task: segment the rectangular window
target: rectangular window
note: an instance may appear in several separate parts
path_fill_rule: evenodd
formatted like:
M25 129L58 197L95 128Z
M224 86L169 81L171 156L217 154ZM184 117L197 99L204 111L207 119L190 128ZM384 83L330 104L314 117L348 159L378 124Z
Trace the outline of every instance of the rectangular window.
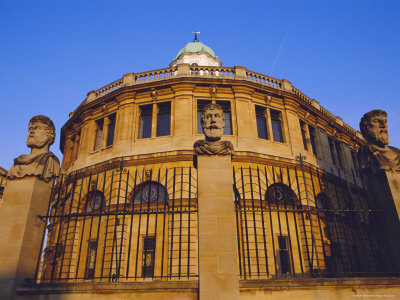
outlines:
M231 110L231 106L230 101L217 101L216 103L222 106L224 114L225 121L225 125L223 134L226 135L232 135L233 131L232 130L232 125Z
M166 136L170 135L170 131L171 113L171 102L164 102L158 104L157 123L157 136Z
M331 154L331 156L333 164L337 165L336 161L335 156L335 147L334 142L332 138L328 137L328 141Z
M276 110L272 110L272 108L270 111L272 127L273 137L274 141L283 143L284 142L282 126L282 121L281 112Z
M204 106L213 102L210 100L198 100L197 103L197 132L198 134L202 134L203 132L201 124L201 113L202 111Z
M96 260L97 244L97 240L95 241L89 241L88 246L87 256L85 272L85 278L88 279L93 279L95 275L95 264Z
M96 120L96 127L95 136L94 151L101 149L102 146L103 132L104 119L98 119L100 120Z
M140 106L140 113L139 132L139 138L149 138L151 137L152 127L152 104L148 105Z
M312 151L314 155L317 155L317 142L316 131L314 127L309 125L308 126L309 130L310 140L312 148Z
M256 116L257 130L258 134L258 138L264 139L268 139L267 125L266 110L264 107L258 106L257 105L255 106Z
M143 240L143 258L142 277L144 278L149 277L153 277L154 275L154 270L155 250L155 244L156 242L155 237L145 237Z
M282 275L286 275L291 274L290 259L288 241L288 237L286 236L278 236L278 242L279 250L278 248L279 253L280 267L281 273Z
M355 172L358 176L359 172L359 166L358 162L357 153L355 151L351 150L351 154L354 168L355 170Z
M338 160L339 164L340 167L343 168L343 163L341 150L340 143L337 141L335 141L335 147Z
M308 151L307 133L307 125L304 121L300 120L301 135L302 137L303 144L304 150Z
M114 140L115 126L116 115L115 114L111 114L113 115L108 116L108 128L107 139L106 146L114 145L113 144Z

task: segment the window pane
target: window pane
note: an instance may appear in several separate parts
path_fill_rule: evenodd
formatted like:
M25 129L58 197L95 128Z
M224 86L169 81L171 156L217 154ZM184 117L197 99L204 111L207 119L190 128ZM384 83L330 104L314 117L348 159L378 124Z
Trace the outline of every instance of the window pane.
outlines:
M87 259L86 263L85 278L88 279L93 279L95 274L95 265L96 259L97 245L97 241L90 241L88 245Z
M103 127L104 119L101 119L96 121L96 126L95 139L94 150L99 150L101 147L103 135Z
M153 277L154 273L155 248L156 241L155 237L145 237L143 241L143 260L142 277Z
M332 161L334 165L335 164L336 166L335 152L334 154L335 150L334 141L329 137L328 136L328 141L330 149Z
M170 125L171 107L171 103L169 102L164 102L166 103L162 103L158 104L157 126L157 136L165 136L170 135Z
M146 105L140 107L140 120L139 129L140 135L139 133L139 138L149 138L151 137L152 125L152 105Z
M256 106L256 120L257 126L258 138L267 139L268 139L267 128L267 121L265 113L265 109L264 107Z
M107 142L107 146L108 146L112 145L114 140L115 124L115 114L108 116L109 119L108 128Z
M306 133L306 123L301 120L300 121L301 132L303 144L304 150L308 151L308 147Z
M225 121L225 125L223 134L226 135L232 135L232 130L231 111L231 106L229 101L217 101L217 104L221 105L223 109Z
M197 103L197 133L202 134L203 132L201 125L201 113L204 106L212 102L211 100L199 100Z
M281 142L283 143L285 141L283 140L282 127L281 115L280 111L272 110L270 110L271 119L273 135L274 141Z
M309 125L308 125L310 137L311 147L312 145L312 151L314 155L317 155L316 138L316 132L314 127Z
M335 141L335 147L336 151L339 164L340 167L343 167L343 162L342 158L341 151L340 143L337 141Z

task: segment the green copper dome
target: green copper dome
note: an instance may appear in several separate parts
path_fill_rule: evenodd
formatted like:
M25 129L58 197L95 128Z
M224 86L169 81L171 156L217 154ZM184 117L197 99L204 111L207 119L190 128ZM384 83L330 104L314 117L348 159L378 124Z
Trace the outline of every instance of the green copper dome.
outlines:
M217 57L214 52L211 48L207 46L202 43L195 40L194 42L189 42L184 48L179 51L175 59L178 59L180 55L184 54L185 53L193 53L204 52L208 53L211 57L216 58L218 58Z

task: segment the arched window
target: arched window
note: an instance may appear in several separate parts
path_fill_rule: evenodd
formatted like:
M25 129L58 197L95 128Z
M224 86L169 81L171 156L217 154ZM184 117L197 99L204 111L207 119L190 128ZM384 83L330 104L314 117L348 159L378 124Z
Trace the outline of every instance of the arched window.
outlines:
M325 193L321 192L323 193L319 193L316 197L316 205L317 209L322 210L327 210L332 209L332 205L330 200L328 196Z
M270 185L267 190L265 196L266 200L270 203L285 205L293 205L297 203L298 201L297 195L295 193L290 187L282 183L277 183Z
M104 194L100 191L96 190L89 192L86 198L86 212L89 212L100 209L105 205L105 199Z
M162 185L157 182L153 181L147 181L140 184L134 189L131 197L131 201L135 204L140 204L140 203L144 204L153 203L163 203L168 200L168 194L166 188Z

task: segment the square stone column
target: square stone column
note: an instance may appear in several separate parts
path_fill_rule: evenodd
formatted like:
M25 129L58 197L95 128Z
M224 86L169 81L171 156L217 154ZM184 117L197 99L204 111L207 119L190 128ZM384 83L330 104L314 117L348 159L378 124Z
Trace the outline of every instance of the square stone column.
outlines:
M26 278L34 278L40 249L45 222L38 218L39 215L46 215L51 192L52 181L48 183L34 176L18 179L8 180L4 196L4 201L0 211L0 299L13 299L15 288L20 284L24 282Z
M400 174L397 174L382 170L374 174L367 172L364 177L367 189L369 193L370 201L373 205L376 204L377 208L383 211L384 213L383 217L379 219L381 228L379 236L383 245L387 246L390 254L390 257L383 255L382 259L384 260L387 266L390 266L393 272L400 273L400 257L399 253L400 245Z
M200 299L219 299L234 300L240 298L239 291L238 257L235 209L233 187L233 173L230 155L199 155L197 159L198 179L198 211L199 233L199 293Z

